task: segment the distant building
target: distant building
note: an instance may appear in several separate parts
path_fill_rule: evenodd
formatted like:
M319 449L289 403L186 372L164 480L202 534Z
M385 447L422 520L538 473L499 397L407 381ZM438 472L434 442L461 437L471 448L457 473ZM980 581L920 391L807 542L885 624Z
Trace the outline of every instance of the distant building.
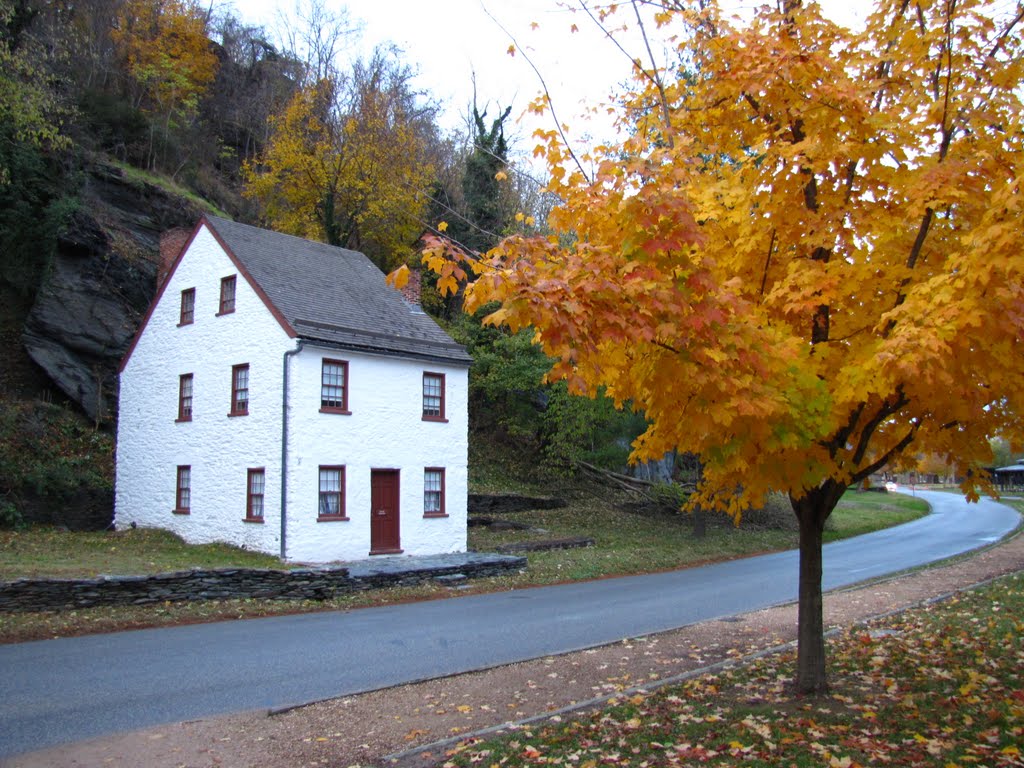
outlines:
M382 273L362 254L209 216L201 220L173 261L121 365L116 482L115 524L167 528L193 543L222 541L304 563L349 560L380 554L420 555L466 551L468 355L423 310L386 284Z
M1016 464L993 469L994 482L998 488L1017 488L1024 487L1024 464Z

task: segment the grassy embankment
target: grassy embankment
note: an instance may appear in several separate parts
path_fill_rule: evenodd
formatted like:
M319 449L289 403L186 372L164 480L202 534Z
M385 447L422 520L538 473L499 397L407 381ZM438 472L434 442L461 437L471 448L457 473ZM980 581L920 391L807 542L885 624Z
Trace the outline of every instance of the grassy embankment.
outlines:
M753 525L736 528L723 520L709 525L706 538L694 539L688 517L668 514L641 515L622 512L604 498L579 495L563 509L516 513L508 518L531 525L533 530L493 532L479 527L470 528L470 549L487 551L502 543L588 535L595 539L595 547L529 553L529 568L520 573L473 581L456 588L432 584L351 595L324 602L240 600L100 608L47 613L0 615L0 642L108 631L119 629L362 606L596 578L612 575L650 572L794 547L797 542L794 531L764 529ZM0 581L26 577L72 577L105 574L132 574L216 567L281 567L277 559L221 545L189 546L166 532L141 529L101 533L76 533L38 528L25 531L0 531ZM849 493L835 513L828 534L830 540L908 521L924 513L924 502L905 497L871 493Z

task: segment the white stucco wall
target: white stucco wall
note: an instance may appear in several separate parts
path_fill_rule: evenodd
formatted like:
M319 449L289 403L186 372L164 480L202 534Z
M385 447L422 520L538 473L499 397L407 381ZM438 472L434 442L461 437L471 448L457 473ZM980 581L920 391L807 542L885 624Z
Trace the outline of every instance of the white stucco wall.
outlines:
M284 352L296 346L205 228L199 232L174 272L121 374L115 493L115 522L118 528L136 525L170 529L191 543L222 541L275 555L280 554L282 361ZM313 563L367 558L370 551L370 470L397 469L400 473L400 541L404 556L465 551L468 442L468 371L466 367L327 349L308 344L289 360L289 427L286 543L288 560ZM320 413L321 360L325 357L349 361L349 415ZM317 522L320 465L345 465L347 521ZM445 374L446 423L422 420L422 374L427 371ZM445 518L423 517L423 475L425 467L445 468ZM245 522L247 468L265 467L265 523ZM249 415L229 418L232 365L249 363ZM174 514L177 466L191 465L191 514ZM179 375L193 373L193 418L177 424ZM236 312L217 317L221 278L237 273ZM181 290L195 287L195 323L178 328Z
M398 469L400 473L400 543L405 556L466 551L468 368L422 361L367 355L307 346L290 361L288 484L288 559L305 562L363 559L370 553L370 498L372 469ZM345 465L347 521L318 522L319 466ZM323 358L348 361L349 373L348 415L319 412L321 368ZM422 420L422 379L424 371L445 374L445 423ZM426 467L445 468L445 518L425 518L423 514L423 474Z
M190 542L222 541L277 555L280 550L280 450L283 352L295 345L205 227L196 236L167 286L121 374L115 492L115 524L120 529L132 524L170 529ZM245 523L247 468L265 467L265 523ZM249 415L229 417L232 365L249 363ZM191 465L191 515L174 515L177 466ZM177 423L179 375L193 373L193 416L190 422ZM236 273L236 312L218 317L221 278ZM179 327L181 290L196 288L194 324Z

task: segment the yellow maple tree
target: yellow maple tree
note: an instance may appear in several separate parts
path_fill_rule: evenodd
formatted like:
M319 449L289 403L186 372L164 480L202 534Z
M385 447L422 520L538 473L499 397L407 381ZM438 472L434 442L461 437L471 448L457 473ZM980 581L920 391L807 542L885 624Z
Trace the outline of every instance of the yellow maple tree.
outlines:
M546 158L561 206L550 215L551 237L509 238L478 260L437 239L422 256L449 290L468 277L465 310L500 301L489 322L535 328L537 342L558 361L553 372L582 393L604 386L610 396L644 411L651 425L633 446L636 460L655 458L672 448L701 454L705 480L691 502L724 509L736 519L771 490L787 491L800 526L798 691L826 691L821 585L823 525L847 486L926 451L963 466L985 466L992 457L987 438L997 432L1018 444L1024 439L1024 207L1024 50L1020 34L1024 8L982 0L881 0L859 32L832 23L814 3L761 7L744 23L730 19L712 2L664 1L655 23L676 35L686 73L634 66L634 85L619 106L619 127L628 138L576 160L559 131L541 132L537 154ZM969 498L988 487L987 477L974 472L963 483Z
M391 268L409 255L412 245L423 228L422 213L429 199L425 193L434 177L428 147L433 129L430 109L419 107L407 81L411 73L379 51L368 63L357 65L354 75L344 83L326 79L298 90L283 113L273 123L271 140L258 158L243 169L246 185L245 194L259 202L263 219L279 230L362 251L383 268Z
M207 33L208 14L193 0L128 0L118 7L111 38L125 63L125 69L135 81L134 105L163 116L166 129L177 115L192 115L198 110L199 100L215 77L218 61Z

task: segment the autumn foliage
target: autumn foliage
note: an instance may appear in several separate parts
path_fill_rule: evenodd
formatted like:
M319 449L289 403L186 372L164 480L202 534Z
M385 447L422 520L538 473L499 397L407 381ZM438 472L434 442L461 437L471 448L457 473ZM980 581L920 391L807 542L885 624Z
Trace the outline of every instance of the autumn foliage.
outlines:
M367 62L358 64L348 80L325 78L301 87L281 115L271 120L271 139L261 156L245 167L246 195L256 200L267 223L280 231L360 250L382 267L391 268L407 256L423 227L422 213L428 201L425 192L434 176L429 151L434 129L431 109L419 103L419 95L410 87L411 71L382 49Z
M479 258L438 239L422 256L449 287L473 277L464 301L468 311L500 301L489 322L532 328L545 351L559 361L552 373L583 393L603 385L610 396L645 412L650 426L634 445L635 459L656 458L672 448L701 454L705 481L692 503L726 509L735 519L772 489L788 492L801 524L801 627L806 609L816 653L802 689L824 689L820 618L821 528L846 485L926 452L968 468L990 463L989 437L998 432L1018 444L1024 437L1024 366L1020 365L1024 327L1024 224L1020 192L1024 177L1024 49L1019 32L1024 11L977 1L884 0L856 33L823 18L816 4L761 7L750 21L729 20L714 4L664 3L655 20L663 34L677 34L680 71L634 66L634 85L618 109L622 141L576 158L557 130L537 135L561 205L550 217L551 237L509 238ZM987 487L987 477L974 472L962 486L969 495Z
M121 62L121 66L130 78L130 93L134 106L155 118L154 128L159 125L166 136L180 123L187 123L196 117L201 99L213 81L217 71L218 61L208 36L207 13L191 0L167 0L163 2L148 0L129 0L119 6L110 36ZM155 166L156 158L151 136L150 145L150 164Z

